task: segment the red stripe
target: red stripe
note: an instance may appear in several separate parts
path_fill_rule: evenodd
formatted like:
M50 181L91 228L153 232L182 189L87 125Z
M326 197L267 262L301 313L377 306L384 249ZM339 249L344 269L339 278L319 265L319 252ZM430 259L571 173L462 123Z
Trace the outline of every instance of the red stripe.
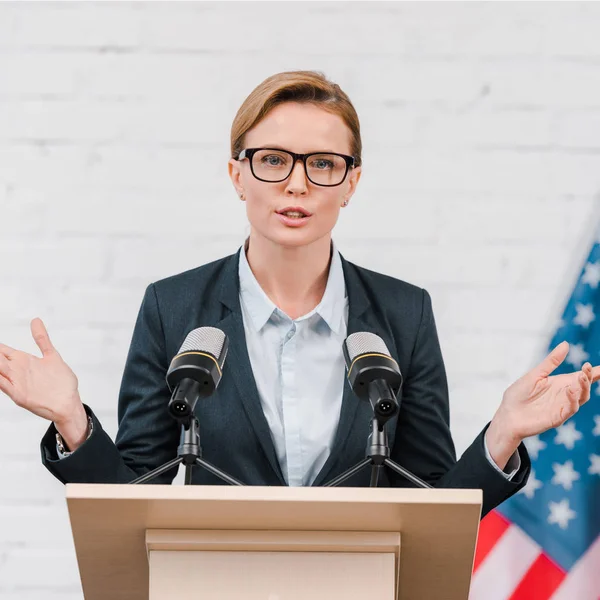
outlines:
M557 565L548 557L542 552L531 566L512 594L509 600L548 600L566 577L566 572Z
M475 572L496 543L502 536L510 526L510 522L497 512L492 511L481 521L479 531L474 563L473 572Z

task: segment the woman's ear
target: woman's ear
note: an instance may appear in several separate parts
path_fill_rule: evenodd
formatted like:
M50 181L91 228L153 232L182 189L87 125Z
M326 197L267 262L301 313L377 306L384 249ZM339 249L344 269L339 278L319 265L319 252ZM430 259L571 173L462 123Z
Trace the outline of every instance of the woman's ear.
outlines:
M228 172L231 180L238 196L243 197L243 186L241 180L241 173L239 160L231 159L228 162Z
M348 186L346 191L342 198L344 207L346 206L354 193L355 192L362 173L362 167L359 166L351 170L348 180Z

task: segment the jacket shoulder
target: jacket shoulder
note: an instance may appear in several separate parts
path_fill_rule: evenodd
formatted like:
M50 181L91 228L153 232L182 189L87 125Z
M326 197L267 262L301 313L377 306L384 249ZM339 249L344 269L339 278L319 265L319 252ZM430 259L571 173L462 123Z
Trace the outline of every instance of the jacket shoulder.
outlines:
M395 298L395 304L399 298L404 300L411 299L422 302L424 294L428 294L425 289L406 281L386 274L374 271L347 261L348 265L354 270L356 274L364 285L365 289L386 297Z

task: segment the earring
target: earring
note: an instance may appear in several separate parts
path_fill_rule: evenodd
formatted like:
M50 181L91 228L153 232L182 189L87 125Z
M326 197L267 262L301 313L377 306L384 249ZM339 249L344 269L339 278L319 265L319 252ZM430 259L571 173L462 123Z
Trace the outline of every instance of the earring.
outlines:
M348 204L348 200L344 200L343 205L343 206L347 206Z
M245 197L243 192L242 191L239 195L240 198L243 202L245 199Z

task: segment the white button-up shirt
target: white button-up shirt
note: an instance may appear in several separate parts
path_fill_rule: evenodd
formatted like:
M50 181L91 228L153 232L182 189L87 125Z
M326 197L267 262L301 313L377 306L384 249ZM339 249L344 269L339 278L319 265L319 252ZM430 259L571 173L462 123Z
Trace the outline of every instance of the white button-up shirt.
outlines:
M348 303L340 254L334 246L325 293L319 305L302 317L291 319L272 302L261 288L250 268L243 247L240 253L239 269L240 297L247 347L262 406L284 477L290 486L310 486L330 454L340 415L345 375L345 366L342 347L347 334Z

